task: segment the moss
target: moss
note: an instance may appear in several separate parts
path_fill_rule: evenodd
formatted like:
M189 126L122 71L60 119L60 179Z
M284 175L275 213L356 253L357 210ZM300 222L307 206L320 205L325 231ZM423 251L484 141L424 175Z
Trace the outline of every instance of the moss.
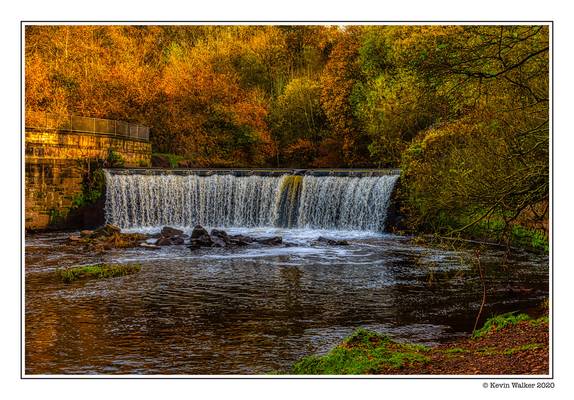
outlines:
M411 364L420 362L424 363L430 361L423 353L429 350L425 346L403 344L392 341L389 337L378 333L359 328L339 345L323 356L313 356L304 357L293 366L290 372L294 374L315 375L323 374L334 375L348 374L357 375L378 373L381 369L389 367L399 369Z
M526 351L539 349L545 347L539 343L531 343L515 347L502 350L498 350L493 347L485 347L477 349L476 352L479 356L485 356L508 355L513 355L516 353Z
M533 350L542 348L545 347L541 344L537 343L531 343L529 344L528 344L512 348L504 350L501 354L508 355L512 355L518 352Z
M506 326L518 323L522 321L528 321L532 318L525 314L520 314L516 315L512 312L492 317L488 319L483 326L483 327L473 332L472 337L477 338L482 337L488 334L488 333L497 331L506 327Z
M90 279L108 278L113 277L123 276L139 272L141 269L141 264L97 264L95 265L90 265L68 268L57 272L59 279L65 283L71 283L79 280Z
M483 347L478 349L477 348L476 353L480 356L493 356L499 354L495 347Z
M530 324L533 326L538 326L544 324L548 324L549 322L549 318L548 316L544 316L537 319L530 320L529 323Z
M391 341L389 337L360 327L358 328L350 335L343 340L343 344L347 346L352 346L356 347L363 346L369 347L373 345L378 345L382 343L386 343Z
M468 351L466 350L461 348L455 347L456 348L447 349L443 352L446 354L453 354L464 353Z

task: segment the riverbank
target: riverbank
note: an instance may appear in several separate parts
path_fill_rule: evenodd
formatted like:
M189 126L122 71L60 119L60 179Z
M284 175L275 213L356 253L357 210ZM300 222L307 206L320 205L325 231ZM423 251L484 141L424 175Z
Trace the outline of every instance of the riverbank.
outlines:
M547 375L549 371L549 328L548 317L532 319L522 313L518 316L499 316L487 321L483 328L470 337L431 347L394 342L387 336L361 329L358 330L324 356L313 356L305 357L293 366L289 374L317 375L321 374L336 375L350 374L357 375L371 374L390 375Z

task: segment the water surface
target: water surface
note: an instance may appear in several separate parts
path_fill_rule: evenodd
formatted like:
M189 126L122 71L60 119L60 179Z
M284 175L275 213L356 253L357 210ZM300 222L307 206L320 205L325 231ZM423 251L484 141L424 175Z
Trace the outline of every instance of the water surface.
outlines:
M252 228L228 230L233 233L247 233L253 236L282 235L287 245L278 247L248 247L236 249L204 249L192 251L185 246L173 246L154 251L142 249L119 249L100 254L83 254L75 247L67 245L66 234L31 235L26 238L25 295L25 368L27 374L262 374L277 370L285 370L302 356L326 352L359 326L392 335L395 339L431 345L467 334L472 328L483 295L473 251L449 251L414 245L403 237L356 231L327 231ZM512 311L524 311L539 304L548 293L548 257L521 253L507 258L501 250L482 250L481 263L486 268L488 295L483 315ZM141 273L123 277L66 284L47 279L56 269L95 262L142 263ZM325 246L313 242L319 235L349 240L350 246Z

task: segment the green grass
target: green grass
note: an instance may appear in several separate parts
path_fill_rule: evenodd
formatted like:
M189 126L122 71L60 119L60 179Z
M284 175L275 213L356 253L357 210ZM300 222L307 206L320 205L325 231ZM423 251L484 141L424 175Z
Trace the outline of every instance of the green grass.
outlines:
M467 350L460 348L458 348L454 347L456 348L447 349L443 352L446 354L454 354L463 353L467 352Z
M545 347L541 344L537 343L531 343L529 344L528 344L512 348L504 350L501 354L508 355L512 355L518 352L532 350L539 349Z
M549 318L548 316L544 316L537 319L530 320L529 323L534 326L537 326L543 324L548 324L549 322Z
M323 356L312 356L304 357L293 366L290 372L291 374L316 375L324 374L331 375L360 375L377 373L383 368L388 367L397 369L415 362L428 362L429 358L422 354L429 350L425 347L418 345L401 344L393 341L387 336L359 328L339 345Z
M95 265L90 265L68 268L57 272L59 279L65 283L71 283L79 280L90 279L108 278L113 277L123 276L139 272L141 269L141 264L97 264Z
M476 353L481 356L494 356L500 353L494 348L496 347L483 347L476 350Z
M524 345L506 349L501 351L497 351L494 347L485 347L477 349L476 353L481 356L485 356L508 355L512 355L519 352L532 350L539 349L545 347L541 344L537 343L532 343Z
M509 325L515 324L522 321L528 321L532 318L525 314L521 314L515 315L515 312L505 313L507 314L498 315L488 319L485 323L482 328L474 331L472 335L473 338L477 338L482 337L491 332L494 332L503 328Z

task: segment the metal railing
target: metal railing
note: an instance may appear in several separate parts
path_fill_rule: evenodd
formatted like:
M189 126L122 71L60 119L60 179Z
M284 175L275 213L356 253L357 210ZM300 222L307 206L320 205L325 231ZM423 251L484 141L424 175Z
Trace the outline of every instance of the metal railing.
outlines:
M63 131L78 132L107 135L117 136L142 140L149 141L149 127L115 120L94 118L72 115L62 115L33 111L29 111L25 113L25 127L28 128L57 130Z

